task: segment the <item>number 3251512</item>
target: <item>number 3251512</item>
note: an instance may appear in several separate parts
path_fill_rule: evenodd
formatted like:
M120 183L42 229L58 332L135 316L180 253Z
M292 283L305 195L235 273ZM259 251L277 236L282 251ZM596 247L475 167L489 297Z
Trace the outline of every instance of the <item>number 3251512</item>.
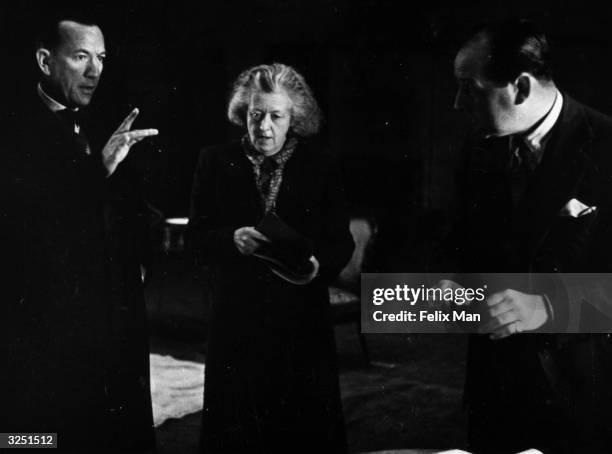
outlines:
M49 435L9 435L7 440L9 445L53 445L53 437Z

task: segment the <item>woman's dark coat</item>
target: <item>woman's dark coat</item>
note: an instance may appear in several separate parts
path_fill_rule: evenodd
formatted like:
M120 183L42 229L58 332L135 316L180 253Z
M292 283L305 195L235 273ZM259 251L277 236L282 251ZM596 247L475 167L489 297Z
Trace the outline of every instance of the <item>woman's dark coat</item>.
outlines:
M331 159L318 151L314 146L300 143L286 165L276 207L277 214L288 224L313 242L315 255L321 266L319 276L308 285L300 286L289 283L274 275L259 258L240 255L233 241L234 231L240 227L256 225L263 216L262 205L256 188L252 166L238 141L227 145L208 148L201 153L194 183L190 224L193 242L199 258L209 268L212 315L206 366L203 437L205 452L292 452L311 449L324 449L329 452L346 451L333 333L330 317L327 286L350 258L353 246L339 174Z

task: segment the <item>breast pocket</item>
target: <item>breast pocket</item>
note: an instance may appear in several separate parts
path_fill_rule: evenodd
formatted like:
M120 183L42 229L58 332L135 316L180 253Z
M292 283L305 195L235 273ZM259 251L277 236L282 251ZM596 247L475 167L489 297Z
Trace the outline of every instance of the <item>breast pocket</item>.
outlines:
M558 216L552 227L544 249L556 257L558 262L562 264L561 270L570 271L587 262L589 253L593 249L591 244L596 238L595 231L598 225L599 217L597 210L588 214L577 217L562 216Z

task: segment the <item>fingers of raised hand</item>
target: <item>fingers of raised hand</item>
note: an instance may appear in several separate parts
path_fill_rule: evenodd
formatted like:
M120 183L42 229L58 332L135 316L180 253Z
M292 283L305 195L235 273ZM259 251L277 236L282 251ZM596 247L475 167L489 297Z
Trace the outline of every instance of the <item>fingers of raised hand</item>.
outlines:
M130 144L131 145L138 142L147 137L158 135L158 129L139 129L141 130L136 130L124 133L126 136Z
M119 126L116 131L116 133L119 133L129 131L134 121L138 115L139 114L139 110L140 109L136 108L129 113Z
M144 138L157 135L159 131L156 129L141 129L143 130L138 130L123 132L118 132L113 135L113 144L119 147L128 147L128 148L144 139Z

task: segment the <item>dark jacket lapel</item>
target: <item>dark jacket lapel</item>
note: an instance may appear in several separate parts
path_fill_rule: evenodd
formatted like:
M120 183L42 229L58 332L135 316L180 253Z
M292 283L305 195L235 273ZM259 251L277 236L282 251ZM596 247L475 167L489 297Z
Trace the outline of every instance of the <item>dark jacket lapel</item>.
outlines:
M55 160L64 159L68 159L83 158L87 157L83 152L79 144L73 131L54 113L46 106L38 96L33 101L34 108L30 115L31 121L23 125L26 129L23 133L27 136L31 134L37 134L30 139L35 140L40 140L47 144L53 144L53 152L56 155L52 157L47 157ZM50 148L48 146L40 146L37 150L45 150Z
M568 96L564 94L564 102L561 114L553 130L552 135L546 147L542 161L536 170L534 174L523 205L519 207L517 219L521 225L520 229L528 233L529 242L528 246L529 260L531 264L537 252L546 238L554 221L565 204L572 198L590 165L590 160L588 153L592 139L592 134L581 105Z

